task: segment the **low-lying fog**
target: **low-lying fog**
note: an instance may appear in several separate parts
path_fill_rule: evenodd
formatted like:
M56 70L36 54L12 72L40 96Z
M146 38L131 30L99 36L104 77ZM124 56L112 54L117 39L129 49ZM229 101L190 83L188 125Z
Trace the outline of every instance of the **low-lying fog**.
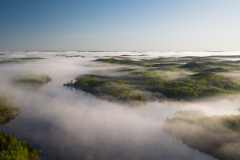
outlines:
M140 53L134 52L2 52L1 59L28 57L42 57L46 59L28 61L21 63L16 63L0 64L0 89L7 90L15 95L15 106L21 107L21 113L13 120L6 124L0 126L0 131L4 131L9 134L14 133L18 138L23 139L27 138L33 146L38 149L42 148L44 152L50 153L50 156L43 156L42 159L57 160L68 159L75 160L83 159L89 160L93 159L100 160L121 160L125 159L148 160L165 160L174 159L182 160L189 159L196 160L207 159L212 160L212 157L198 151L190 148L180 141L176 141L162 131L162 125L167 117L172 117L176 111L190 109L202 109L210 115L221 114L238 114L238 110L240 106L240 100L238 96L218 99L216 98L195 102L152 102L140 107L130 107L101 100L89 94L62 86L63 84L82 74L92 73L97 70L106 69L112 69L119 66L93 62L96 56L100 57L105 56L134 55L138 58L178 55L200 55L195 52L144 52ZM52 81L39 89L33 90L19 88L11 85L10 80L14 76L23 74L45 74L52 77ZM234 55L239 54L239 52L199 52L203 55ZM65 57L60 55L82 55L86 57Z

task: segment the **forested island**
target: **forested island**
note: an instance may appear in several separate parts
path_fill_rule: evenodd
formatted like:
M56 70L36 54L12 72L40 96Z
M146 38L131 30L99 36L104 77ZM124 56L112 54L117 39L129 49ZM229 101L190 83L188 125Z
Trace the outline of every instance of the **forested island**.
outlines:
M207 116L203 111L193 110L186 111L180 111L175 114L174 118L170 119L167 119L163 125L163 130L176 140L180 140L191 148L196 149L200 151L210 155L220 160L233 160L240 159L240 154L239 150L240 142L240 115Z
M96 74L86 75L82 75L75 78L75 81L68 82L63 85L66 86L77 88L101 98L109 100L118 100L126 102L139 101L143 102L155 100L162 100L166 99L191 101L206 97L238 93L240 90L240 79L228 75L225 73L239 73L240 66L239 61L226 61L224 56L210 57L164 57L152 59L143 59L135 60L118 57L112 58L105 58L96 59L95 62L109 63L121 65L119 69L111 70L114 76ZM131 65L131 67L126 67L126 65Z
M67 54L62 54L64 55L55 55L58 56L62 57L75 58L77 57L84 58L86 57L82 55L74 55L76 54L71 55Z
M20 140L13 135L12 136L8 135L7 135L3 132L1 133L0 134L0 159L3 160L41 160L41 158L39 158L37 150L32 147L26 140L24 141Z
M13 58L5 60L0 61L0 64L17 63L24 62L32 60L36 60L43 59L45 58L37 57L25 57L23 58Z
M50 76L42 74L39 75L35 74L30 74L28 75L21 75L14 78L13 77L13 82L16 84L34 84L43 85L53 80L52 79Z
M0 123L1 125L9 121L19 114L21 110L20 108L14 106L13 104L13 100L12 96L7 95L3 94L0 94Z

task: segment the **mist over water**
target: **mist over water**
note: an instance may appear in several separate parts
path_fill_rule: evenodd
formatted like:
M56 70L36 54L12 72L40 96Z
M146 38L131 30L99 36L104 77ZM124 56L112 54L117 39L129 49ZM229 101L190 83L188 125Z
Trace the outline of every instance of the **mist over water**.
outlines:
M95 159L100 160L108 159L115 160L129 159L138 160L149 160L170 159L183 160L188 159L199 160L203 159L210 160L214 158L198 151L190 148L180 141L176 141L162 131L162 125L168 116L171 118L176 111L191 109L201 109L210 115L237 114L240 106L239 96L220 99L216 98L195 102L150 102L143 106L139 107L131 107L98 99L90 94L63 86L63 84L71 80L80 75L93 73L97 70L118 68L118 65L112 65L94 62L95 57L128 55L132 58L146 58L164 56L188 56L193 54L198 56L215 55L239 55L240 52L170 52L81 52L70 51L68 52L1 52L6 55L0 56L1 60L12 58L31 57L41 57L46 59L28 61L21 63L0 64L0 88L8 90L15 95L15 107L21 107L21 113L13 120L6 124L0 126L0 131L4 131L11 135L14 131L15 136L21 139L29 139L30 143L33 147L42 150L51 154L42 158L48 160L80 159L87 160ZM12 86L10 82L12 77L25 74L46 74L53 78L51 82L35 90L30 90ZM86 58L78 57L65 57L61 55L82 55Z

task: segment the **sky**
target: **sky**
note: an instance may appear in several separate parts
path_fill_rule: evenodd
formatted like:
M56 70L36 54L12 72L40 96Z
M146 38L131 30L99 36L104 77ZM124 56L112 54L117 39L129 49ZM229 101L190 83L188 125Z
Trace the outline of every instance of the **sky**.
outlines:
M67 50L90 51L146 51L185 50L209 50L213 51L232 50L240 50L240 0L20 0L0 0L0 51L39 50Z

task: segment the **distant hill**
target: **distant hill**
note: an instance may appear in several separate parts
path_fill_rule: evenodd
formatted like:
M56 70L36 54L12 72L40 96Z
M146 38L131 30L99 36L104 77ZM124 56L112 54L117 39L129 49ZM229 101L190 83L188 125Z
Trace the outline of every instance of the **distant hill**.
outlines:
M189 70L196 71L202 71L200 70L205 69L209 68L205 65L201 63L191 62L188 63L183 65L178 68L188 68Z
M228 72L228 70L227 69L219 68L211 68L203 70L205 72Z

